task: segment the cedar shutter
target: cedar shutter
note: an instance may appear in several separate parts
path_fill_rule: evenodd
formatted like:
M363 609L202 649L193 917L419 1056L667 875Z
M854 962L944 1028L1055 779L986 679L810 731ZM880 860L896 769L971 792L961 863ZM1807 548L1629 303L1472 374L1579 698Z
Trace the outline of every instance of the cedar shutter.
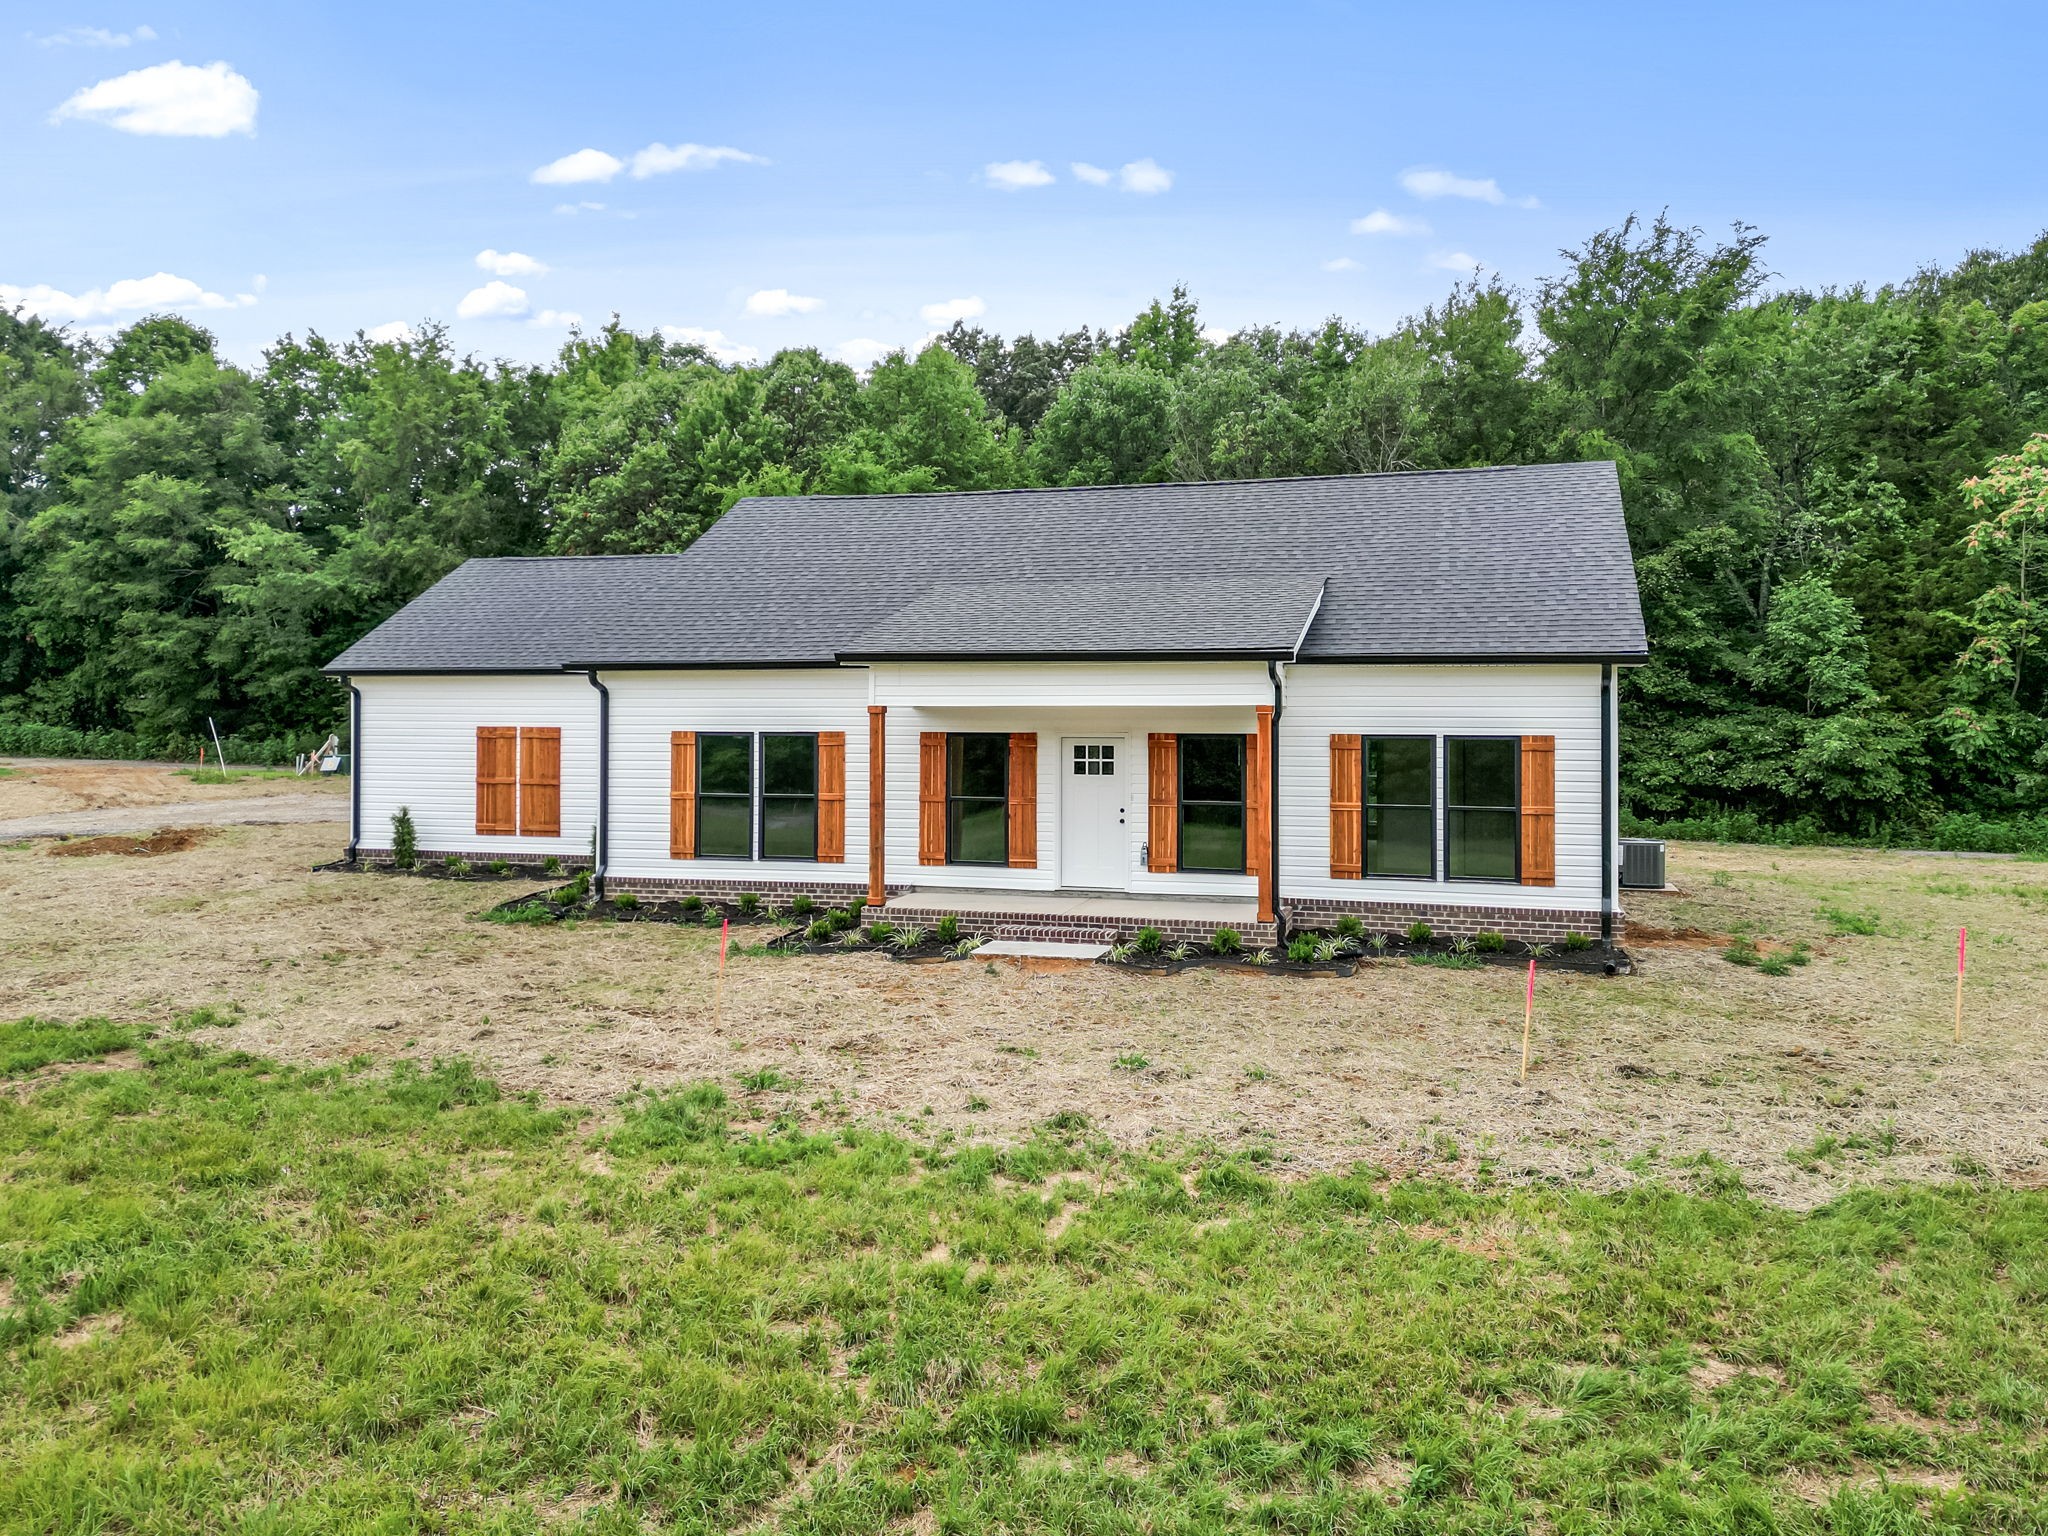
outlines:
M517 835L518 729L507 727L478 727L476 731L476 806L475 827L478 835Z
M1260 734L1252 733L1245 736L1244 775L1245 812L1244 823L1245 839L1244 872L1250 875L1259 875L1270 853L1270 831L1266 824L1270 807L1270 793L1264 777Z
M1009 758L1007 814L1008 867L1031 869L1037 866L1037 737L1035 733L1011 733L1009 740Z
M1555 738L1551 735L1521 737L1521 884L1551 886L1556 884L1555 868L1556 815L1555 792Z
M519 731L519 816L521 836L559 836L561 812L561 730L553 727L525 727Z
M1334 879L1362 879L1362 737L1357 734L1332 734L1330 738L1330 876Z
M1162 873L1176 872L1178 867L1178 737L1171 733L1153 733L1148 736L1149 838L1148 871Z
M947 741L946 732L920 732L919 837L919 863L925 865L939 865L946 863L946 809Z
M674 859L690 859L696 857L697 839L697 737L694 731L671 732L670 857Z
M845 862L846 756L845 732L841 731L820 731L817 737L817 858L819 862Z

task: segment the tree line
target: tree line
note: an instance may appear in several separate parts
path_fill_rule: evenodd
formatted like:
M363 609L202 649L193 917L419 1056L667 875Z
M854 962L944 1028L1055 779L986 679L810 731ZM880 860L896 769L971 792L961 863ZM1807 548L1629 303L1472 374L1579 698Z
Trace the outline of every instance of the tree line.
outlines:
M178 317L152 316L103 340L0 311L0 746L83 741L182 751L211 720L259 753L308 747L345 720L342 692L319 666L468 556L680 551L741 497L1304 475L1610 458L1618 462L1653 658L1624 676L1624 793L1633 816L1661 822L1739 817L1754 825L1872 836L1958 816L2007 825L2039 813L2048 793L2048 678L2040 597L2048 501L2048 235L2017 255L1988 251L1877 289L1771 291L1761 235L1745 226L1718 240L1660 217L1596 233L1528 292L1475 276L1384 336L1333 320L1306 332L1258 326L1212 342L1183 289L1119 330L1006 338L963 324L862 374L809 348L742 365L613 323L571 338L546 368L459 357L437 326L397 341L284 336L252 371L222 361L208 332Z

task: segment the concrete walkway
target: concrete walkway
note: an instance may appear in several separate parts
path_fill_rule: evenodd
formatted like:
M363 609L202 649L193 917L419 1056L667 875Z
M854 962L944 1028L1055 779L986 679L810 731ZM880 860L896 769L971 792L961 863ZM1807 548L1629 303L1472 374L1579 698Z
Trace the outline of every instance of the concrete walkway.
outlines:
M167 827L347 822L349 799L332 793L255 796L243 799L202 800L67 811L0 821L0 842L39 837L68 837L153 832Z

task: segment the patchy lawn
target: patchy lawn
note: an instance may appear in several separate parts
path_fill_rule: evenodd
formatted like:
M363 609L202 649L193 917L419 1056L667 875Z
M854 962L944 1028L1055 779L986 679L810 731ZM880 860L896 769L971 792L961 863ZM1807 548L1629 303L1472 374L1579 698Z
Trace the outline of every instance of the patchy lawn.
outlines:
M1073 1114L997 1150L852 1126L813 1136L796 1114L765 1122L735 1073L595 1113L506 1096L464 1064L356 1063L305 1071L199 1045L204 1015L147 1038L122 1025L0 1025L0 1519L14 1530L1036 1532L2039 1531L2048 1520L2048 1196L1979 1182L1854 1193L1812 1213L1649 1185L1615 1195L1392 1178L1370 1169L1281 1181L1251 1155L1166 1160L1118 1150Z
M0 823L42 815L113 808L163 806L173 815L175 806L231 800L324 793L335 797L335 815L346 820L347 780L263 769L232 769L225 784L216 769L179 768L159 764L110 761L0 758Z

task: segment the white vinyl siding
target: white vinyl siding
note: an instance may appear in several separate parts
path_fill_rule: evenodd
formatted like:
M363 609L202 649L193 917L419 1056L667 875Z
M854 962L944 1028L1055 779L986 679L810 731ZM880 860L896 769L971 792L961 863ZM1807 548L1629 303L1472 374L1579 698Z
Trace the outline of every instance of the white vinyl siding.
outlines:
M1596 665L1363 665L1300 663L1286 667L1279 753L1281 854L1279 892L1283 899L1462 902L1486 906L1536 908L1595 908L1600 900L1600 668ZM1552 735L1556 741L1556 885L1528 886L1495 882L1405 879L1332 879L1330 875L1329 736L1346 732L1363 735L1486 736ZM1442 752L1437 758L1436 841L1440 872L1443 818Z
M864 668L712 669L692 671L604 671L600 675L611 695L609 875L625 878L841 882L864 890L868 875L868 678ZM671 732L845 732L846 795L845 862L820 863L794 860L674 859L669 855ZM893 786L891 814L915 819L915 766L905 802L903 786Z
M442 675L423 677L360 677L352 679L361 693L361 749L356 761L361 809L360 846L383 851L391 846L391 819L402 805L410 810L420 848L527 858L550 853L588 857L595 824L598 696L583 675ZM555 727L561 730L561 833L556 837L479 836L476 831L476 730L482 727Z
M1078 662L904 663L876 664L873 668L874 703L892 706L904 705L923 708L994 707L1069 709L1113 708L1147 710L1176 705L1251 707L1274 702L1266 665L1259 662L1160 662Z

